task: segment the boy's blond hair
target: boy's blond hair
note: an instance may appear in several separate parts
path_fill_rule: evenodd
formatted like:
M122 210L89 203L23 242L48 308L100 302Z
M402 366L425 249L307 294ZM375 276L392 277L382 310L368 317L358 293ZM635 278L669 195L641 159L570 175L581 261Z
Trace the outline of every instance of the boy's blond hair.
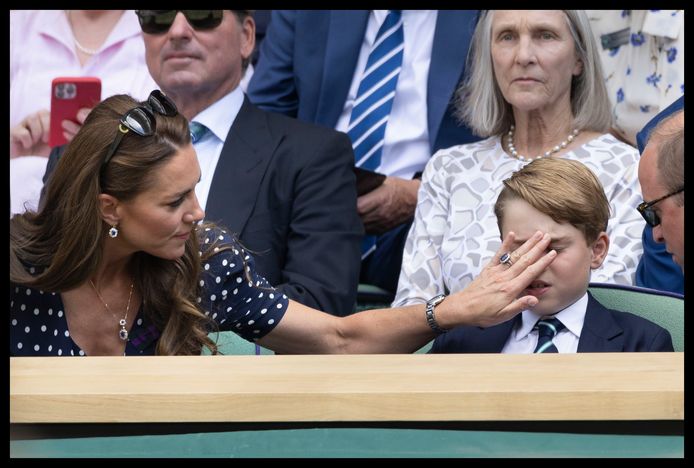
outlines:
M582 232L588 245L592 244L601 232L606 231L610 214L610 207L602 186L598 179L588 167L577 161L559 158L542 158L531 162L515 173L509 178L503 181L504 187L498 197L494 209L498 225L501 233L506 202L516 199L523 200L539 211L549 216L557 223L569 223Z

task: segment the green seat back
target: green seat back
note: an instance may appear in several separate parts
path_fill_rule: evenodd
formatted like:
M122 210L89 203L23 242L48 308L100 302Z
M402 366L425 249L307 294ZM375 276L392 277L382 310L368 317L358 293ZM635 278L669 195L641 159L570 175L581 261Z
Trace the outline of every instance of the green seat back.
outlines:
M684 298L679 295L645 288L601 283L591 283L589 289L592 295L606 307L639 315L667 329L671 334L675 351L684 351ZM226 355L236 355L275 354L270 350L259 346L247 341L231 331L211 333L210 338L217 341L220 353ZM358 307L358 311L377 307L387 308L388 304L376 300L370 304L375 307ZM432 345L433 340L415 352L419 354L428 352ZM381 292L375 286L373 293L377 294ZM209 354L209 350L204 350L203 354Z
M682 295L645 288L620 285L597 283L590 283L589 290L598 301L606 307L617 310L629 312L642 317L668 330L672 337L674 351L684 352L684 299Z
M274 352L270 350L254 344L244 339L232 331L224 331L218 333L216 332L210 333L209 336L212 340L217 342L219 353L223 355L254 355L259 354L263 355L274 354ZM209 350L205 348L202 354L206 356L210 354Z

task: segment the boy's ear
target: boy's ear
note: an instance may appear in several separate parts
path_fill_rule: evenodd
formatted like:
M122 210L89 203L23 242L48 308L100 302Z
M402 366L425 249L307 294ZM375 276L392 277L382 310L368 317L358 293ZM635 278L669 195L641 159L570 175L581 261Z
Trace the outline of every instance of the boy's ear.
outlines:
M597 239L593 242L592 246L591 269L595 269L599 268L602 264L608 252L609 246L609 238L607 234L603 231L598 235Z
M116 226L120 223L119 207L119 203L118 199L111 195L103 193L98 195L99 210L101 217L104 221L111 226Z

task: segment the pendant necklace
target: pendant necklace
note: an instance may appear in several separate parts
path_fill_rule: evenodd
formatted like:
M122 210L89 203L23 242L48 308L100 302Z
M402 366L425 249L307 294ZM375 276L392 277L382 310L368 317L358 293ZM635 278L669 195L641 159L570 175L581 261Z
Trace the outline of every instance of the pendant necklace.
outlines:
M127 325L127 319L129 311L132 295L133 293L134 281L131 282L130 289L129 298L127 304L125 315L122 319L118 320L115 314L111 310L98 291L95 286L91 279L88 279L91 285L99 299L105 308L118 322L121 328L119 331L119 338L124 341L127 341L129 333L126 327Z

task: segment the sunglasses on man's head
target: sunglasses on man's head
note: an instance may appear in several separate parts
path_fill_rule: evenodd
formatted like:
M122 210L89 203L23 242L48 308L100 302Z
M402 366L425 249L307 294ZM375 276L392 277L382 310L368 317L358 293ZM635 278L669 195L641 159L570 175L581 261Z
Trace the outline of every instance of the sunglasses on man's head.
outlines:
M150 136L154 134L156 130L156 120L154 113L170 117L178 114L175 103L160 90L153 90L144 104L129 110L119 119L119 132L110 147L106 157L103 162L102 167L106 166L117 150L124 135L130 131L132 131L140 136Z
M684 187L683 187L673 192L667 194L655 200L648 202L643 202L638 205L637 209L650 227L655 227L662 223L659 217L654 210L653 206L659 202L667 198L680 193L684 191Z
M167 32L173 23L178 12L182 12L189 24L196 30L208 30L213 29L219 26L223 18L223 10L136 10L137 15L143 32L150 34L162 34Z

